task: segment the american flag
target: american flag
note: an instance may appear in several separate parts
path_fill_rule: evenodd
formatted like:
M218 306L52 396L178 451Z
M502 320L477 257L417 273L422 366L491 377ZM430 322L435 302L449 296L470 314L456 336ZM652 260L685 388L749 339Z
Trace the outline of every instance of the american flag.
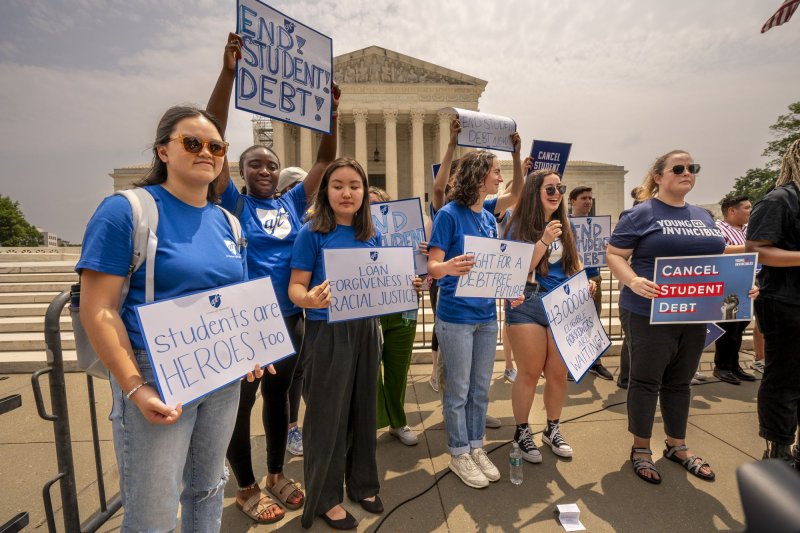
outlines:
M769 18L762 27L761 34L776 26L779 26L789 21L789 20L797 9L800 4L800 0L785 0L772 17Z

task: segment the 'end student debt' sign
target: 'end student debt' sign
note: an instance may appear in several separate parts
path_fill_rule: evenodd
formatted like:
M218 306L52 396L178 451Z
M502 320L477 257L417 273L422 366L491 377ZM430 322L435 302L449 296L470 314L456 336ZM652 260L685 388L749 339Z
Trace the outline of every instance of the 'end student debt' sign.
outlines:
M326 133L330 133L332 102L331 86L332 80L332 39L257 0L237 0L237 32L243 40L242 59L238 62L236 82L236 108Z

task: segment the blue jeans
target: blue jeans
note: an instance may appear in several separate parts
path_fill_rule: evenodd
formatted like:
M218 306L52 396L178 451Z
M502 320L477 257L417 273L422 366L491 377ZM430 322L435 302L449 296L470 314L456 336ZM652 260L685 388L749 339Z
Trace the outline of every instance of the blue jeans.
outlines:
M495 320L477 324L462 324L452 323L437 319L435 329L438 337L444 378L443 407L449 450L454 457L483 446L485 422L489 396L489 389L496 350L498 325Z
M145 419L133 401L126 398L118 383L111 377L113 405L110 417L119 471L122 502L125 511L121 531L154 532L171 531L176 528L179 501L181 506L181 532L220 532L224 488L229 475L224 463L226 450L235 422L240 390L238 381L224 387L183 409L182 415L174 425L152 425ZM137 351L136 359L145 380L154 384L154 377L146 353Z

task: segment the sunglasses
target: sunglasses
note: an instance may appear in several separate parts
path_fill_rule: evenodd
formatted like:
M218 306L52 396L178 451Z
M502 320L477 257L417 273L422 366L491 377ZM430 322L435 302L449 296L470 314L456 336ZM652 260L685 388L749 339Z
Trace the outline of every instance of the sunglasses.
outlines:
M567 186L562 184L557 187L553 185L549 185L544 188L546 195L551 197L556 195L557 192L563 196L567 190Z
M687 165L677 165L673 166L671 170L674 174L679 175L683 174L686 169L688 169L689 173L694 174L698 174L701 168L701 164L691 164Z
M226 155L229 143L217 140L203 141L196 137L192 136L179 135L168 140L170 142L176 140L180 141L184 149L191 154L199 154L205 145L211 154L216 157L223 157Z

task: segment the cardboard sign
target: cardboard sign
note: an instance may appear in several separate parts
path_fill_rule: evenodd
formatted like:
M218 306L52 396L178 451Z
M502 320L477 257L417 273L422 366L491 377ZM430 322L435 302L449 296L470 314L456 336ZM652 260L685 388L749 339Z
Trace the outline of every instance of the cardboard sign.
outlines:
M589 291L589 282L584 270L575 275L543 296L542 299L553 338L568 370L575 380L579 382L595 361L599 357L611 346L611 342L603 327L595 309L593 300Z
M238 62L236 80L236 108L325 133L331 132L331 113L333 101L331 86L333 79L332 39L257 0L237 0L237 32L243 40L242 57Z
M415 279L413 253L411 247L390 247L388 248L328 248L323 250L324 267L326 279L330 282L331 302L328 312L328 322L330 323L383 315L418 309L417 292L412 283Z
M464 253L474 256L475 265L467 274L459 277L455 293L455 297L473 297L506 299L519 297L523 292L527 280L535 244L467 235L464 238Z
M373 224L381 234L383 247L409 246L413 248L414 254L415 274L420 275L427 273L427 257L419 252L418 246L420 242L426 241L420 198L412 198L401 200L371 204L371 213Z
M270 278L264 277L193 294L136 306L136 312L161 397L167 405L188 404L242 377L254 369L255 365L265 366L295 353Z
M713 323L708 323L706 330L706 337L704 346L704 350L706 348L720 338L726 333L724 329L720 327Z
M551 169L563 176L568 160L571 147L571 143L563 143L547 141L534 140L532 146L530 155L533 161L531 171L542 169Z
M607 266L606 259L606 247L611 235L611 216L591 216L589 217L570 217L570 221L574 234L579 255L585 267L600 267Z
M456 113L461 124L461 130L458 135L457 144L462 146L512 152L514 148L511 136L516 130L516 122L511 118L457 108L446 108L442 111L448 111Z
M657 258L655 262L655 283L659 285L660 294L652 300L650 322L654 324L659 323L680 323L750 321L753 316L753 306L748 294L754 284L757 254L728 254L722 255Z

